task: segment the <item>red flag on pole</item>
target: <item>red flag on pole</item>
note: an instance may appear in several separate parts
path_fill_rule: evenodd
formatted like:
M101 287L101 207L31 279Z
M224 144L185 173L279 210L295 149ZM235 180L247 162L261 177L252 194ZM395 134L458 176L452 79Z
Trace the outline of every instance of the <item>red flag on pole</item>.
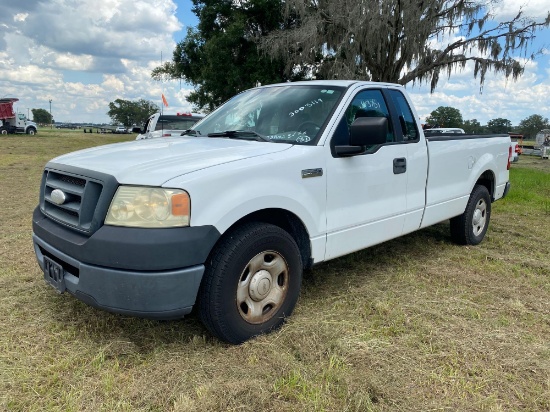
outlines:
M162 95L162 101L165 107L168 107L169 106L167 101L163 93Z

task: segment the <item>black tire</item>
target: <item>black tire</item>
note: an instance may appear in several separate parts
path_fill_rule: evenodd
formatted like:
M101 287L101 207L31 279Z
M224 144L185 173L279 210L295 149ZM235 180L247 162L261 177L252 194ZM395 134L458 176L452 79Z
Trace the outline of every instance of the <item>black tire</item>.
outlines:
M299 296L302 277L302 262L299 249L295 241L287 232L275 225L258 222L253 222L241 226L226 234L208 259L198 298L198 313L201 320L210 332L221 340L235 344L239 344L255 336L269 332L281 326L286 318L292 313Z
M36 133L36 129L32 127L31 126L28 130L27 128L27 134L34 136Z
M476 185L473 190L468 201L465 211L462 215L455 217L450 220L450 224L451 238L455 243L463 245L477 245L482 241L487 231L489 225L491 212L491 200L489 192L485 186Z
M0 134L5 135L9 134L8 133L8 130L4 128L0 128Z

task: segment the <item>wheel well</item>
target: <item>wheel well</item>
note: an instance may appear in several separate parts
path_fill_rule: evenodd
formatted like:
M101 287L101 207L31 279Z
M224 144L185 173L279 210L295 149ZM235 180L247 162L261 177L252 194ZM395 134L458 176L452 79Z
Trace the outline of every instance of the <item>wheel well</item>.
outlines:
M489 170L487 170L480 176L476 183L476 185L481 185L486 187L489 192L490 195L492 200L494 200L494 185L495 179L493 173Z
M311 246L308 233L306 228L302 221L297 216L290 212L283 209L271 208L273 209L265 209L254 212L242 218L233 224L225 233L231 231L244 223L255 222L260 222L269 223L277 226L289 233L293 237L297 244L301 254L303 268L308 269L312 266L311 253Z

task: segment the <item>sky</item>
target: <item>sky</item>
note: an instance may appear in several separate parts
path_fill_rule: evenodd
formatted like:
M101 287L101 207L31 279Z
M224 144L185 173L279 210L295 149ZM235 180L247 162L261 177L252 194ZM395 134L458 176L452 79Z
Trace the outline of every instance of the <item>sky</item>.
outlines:
M164 113L189 112L192 108L186 99L193 86L177 81L158 82L151 79L151 71L163 61L171 59L175 45L185 37L187 28L197 25L197 18L191 11L191 0L0 0L0 97L15 97L19 99L15 107L17 111L28 115L33 108L49 109L57 122L109 123L108 104L118 98L128 100L146 99L161 105L161 94L165 95L169 104ZM450 80L443 74L435 92L431 94L428 87L420 85L406 85L422 122L438 106L451 106L460 110L464 119L477 119L482 125L495 118L507 118L515 125L534 113L550 118L550 28L539 32L531 50L543 48L545 52L533 61L525 60L525 74L517 81L505 80L503 76L488 75L481 94L478 80L474 79L472 66L452 74ZM525 0L521 2L525 15L541 20L549 10L548 0ZM495 12L498 18L510 17L516 13L519 3L515 0L502 0Z

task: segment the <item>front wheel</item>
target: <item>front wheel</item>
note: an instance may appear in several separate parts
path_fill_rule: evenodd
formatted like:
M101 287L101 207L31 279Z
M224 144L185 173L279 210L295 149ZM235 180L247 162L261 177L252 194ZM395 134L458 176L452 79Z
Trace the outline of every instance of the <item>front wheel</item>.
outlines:
M265 223L256 222L241 226L226 235L209 258L199 293L198 300L199 316L209 331L221 340L235 344L241 343L253 337L270 331L279 327L292 312L299 295L302 276L302 263L299 249L293 238L285 231L277 226Z
M28 134L32 136L36 134L36 129L35 129L31 127L31 129L30 127L27 131L27 135Z
M463 245L477 245L482 241L488 228L491 212L491 200L489 192L485 186L476 185L473 190L468 201L465 211L462 215L455 217L450 220L451 238L455 243Z

